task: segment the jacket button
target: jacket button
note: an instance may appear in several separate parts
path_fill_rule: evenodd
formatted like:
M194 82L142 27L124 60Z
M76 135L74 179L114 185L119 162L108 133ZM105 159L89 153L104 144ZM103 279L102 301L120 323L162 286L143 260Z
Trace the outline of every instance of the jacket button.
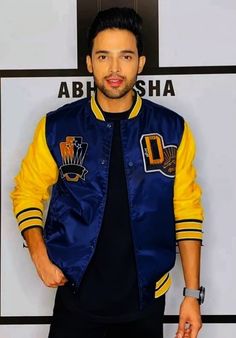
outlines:
M129 161L128 166L131 167L135 164L131 161Z
M107 126L109 128L113 127L112 126L111 123L108 123Z
M107 160L103 159L100 161L103 166L106 162L106 161Z

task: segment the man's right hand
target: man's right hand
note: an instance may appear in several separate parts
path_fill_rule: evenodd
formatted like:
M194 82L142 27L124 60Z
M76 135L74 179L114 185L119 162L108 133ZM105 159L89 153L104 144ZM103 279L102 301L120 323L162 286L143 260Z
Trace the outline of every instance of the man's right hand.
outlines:
M54 264L50 261L48 257L42 257L38 258L32 257L33 260L37 271L39 276L43 282L46 286L55 288L56 287L64 285L68 280L67 279L61 270Z
M64 285L68 281L63 273L56 265L52 263L48 256L46 246L43 238L42 231L43 230L38 227L27 229L24 233L24 237L26 241L33 262L35 266L39 276L45 285L49 287L56 287Z

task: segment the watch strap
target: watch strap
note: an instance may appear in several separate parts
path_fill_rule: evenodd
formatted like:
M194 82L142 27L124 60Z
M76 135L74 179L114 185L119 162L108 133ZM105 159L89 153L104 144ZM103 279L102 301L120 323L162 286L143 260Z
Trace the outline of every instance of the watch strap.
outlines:
M184 288L183 294L184 296L188 296L193 297L199 299L200 291L199 289L194 289Z
M186 296L192 297L196 298L199 302L199 304L202 304L204 302L205 294L205 289L202 285L199 289L190 289L185 287L183 290L183 295Z

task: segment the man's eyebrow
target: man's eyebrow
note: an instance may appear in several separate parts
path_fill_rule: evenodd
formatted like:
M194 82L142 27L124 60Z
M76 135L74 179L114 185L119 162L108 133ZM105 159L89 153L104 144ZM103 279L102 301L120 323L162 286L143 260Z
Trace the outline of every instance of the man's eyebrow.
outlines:
M136 53L132 50L122 50L121 53L125 53L134 54Z
M101 54L99 53L107 54L110 52L106 50L99 50L94 53L96 54Z
M94 53L97 54L108 54L111 53L107 50L98 50ZM134 54L136 53L132 50L121 50L120 53L124 53L123 54L125 53Z

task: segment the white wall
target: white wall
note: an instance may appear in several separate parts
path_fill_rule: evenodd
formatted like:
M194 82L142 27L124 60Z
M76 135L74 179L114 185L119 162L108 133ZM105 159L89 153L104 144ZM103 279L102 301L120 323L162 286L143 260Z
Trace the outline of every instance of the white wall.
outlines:
M200 0L196 1L182 0L175 1L173 0L159 0L160 18L160 66L207 66L230 65L235 65L236 55L235 41L236 27L235 21L236 13L236 5L234 0Z
M23 0L19 1L15 0L1 0L0 3L0 64L0 69L46 69L75 68L77 64L76 60L77 56L76 25L76 0Z
M236 315L236 293L234 289L235 272L233 267L236 256L236 232L234 210L236 203L236 187L235 180L236 164L234 149L236 145L235 132L236 74L227 74L195 75L142 76L138 78L145 81L146 97L175 110L186 118L193 130L197 144L197 153L196 164L198 171L198 180L204 190L203 201L205 209L204 240L202 267L202 283L207 289L206 301L202 308L203 315ZM76 99L72 97L72 81L81 81L86 89L86 83L93 79L84 77L34 77L33 71L30 77L1 78L1 123L2 137L1 160L2 186L1 199L2 203L1 224L1 316L51 316L55 290L46 289L39 280L18 232L16 222L13 216L9 193L13 187L13 179L19 168L20 162L32 137L35 125L41 116L47 112ZM50 0L38 1L26 0L19 2L15 0L6 1L0 0L0 69L65 69L77 67L76 34L76 1ZM236 10L236 2L232 0L221 1L201 0L197 4L184 0L179 1L161 0L159 4L160 26L160 66L199 66L232 65L236 59L236 51L234 40L236 25L234 18ZM39 338L47 338L48 325L0 325L0 338ZM166 315L177 315L183 284L179 258L173 272L173 285L168 294L166 311ZM205 324L200 337L217 338L224 334L229 338L235 338L235 324ZM148 96L148 81L160 81L161 96ZM57 98L62 80L67 83L70 93L70 98ZM162 96L167 79L173 82L175 96ZM176 329L176 324L165 324L165 338L173 336Z

